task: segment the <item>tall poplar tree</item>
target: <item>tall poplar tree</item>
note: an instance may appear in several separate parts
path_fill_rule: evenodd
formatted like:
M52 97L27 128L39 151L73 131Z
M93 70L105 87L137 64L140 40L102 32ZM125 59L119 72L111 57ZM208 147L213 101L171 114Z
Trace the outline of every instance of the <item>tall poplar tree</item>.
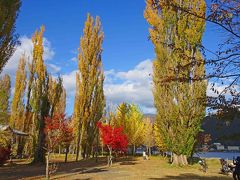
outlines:
M146 3L145 17L152 28L149 30L151 39L155 47L156 58L153 63L153 78L154 86L153 90L155 106L157 110L157 116L155 125L163 141L165 147L170 151L174 153L173 159L173 163L183 165L187 164L187 156L190 156L196 141L196 136L200 130L202 118L203 120L205 113L206 81L198 81L199 77L203 77L205 73L205 69L199 47L205 27L205 21L192 16L169 4L173 1L163 0L147 0ZM181 7L190 9L199 15L204 16L206 7L204 0L174 0L174 3Z
M27 124L26 121L25 114L24 95L26 86L26 72L25 68L26 64L25 58L23 55L20 59L17 71L16 72L16 79L15 84L14 93L11 106L11 113L9 125L13 128L25 132ZM17 149L17 153L20 157L22 154L22 153L24 146L24 142L23 137L18 137Z
M6 75L3 76L0 80L0 123L6 124L7 122L8 124L9 108L9 101L11 90L10 92L11 88L10 76L6 74Z
M96 17L95 23L93 18L88 14L83 33L83 37L81 37L80 44L78 59L79 65L79 69L77 86L77 90L75 98L78 102L75 102L75 108L74 112L75 116L74 120L75 120L74 124L78 126L77 133L77 149L76 162L78 159L80 151L83 144L83 136L85 141L84 146L84 154L88 153L92 142L88 142L90 137L90 140L94 139L94 134L89 134L89 132L95 131L96 127L95 121L99 120L102 116L104 108L103 83L103 72L101 56L102 52L103 33L101 29L101 23L99 17Z
M86 157L89 157L89 155L94 153L93 150L93 145L96 145L97 147L98 140L96 136L98 135L98 129L96 125L99 120L101 120L104 112L105 102L104 94L103 89L103 85L104 79L103 72L100 72L93 97L92 103L90 108L90 112L89 121L87 125L86 132L86 140L84 144L84 153Z
M41 31L36 31L32 38L33 46L33 57L34 75L32 97L32 105L35 116L34 114L33 119L33 127L35 134L35 142L34 157L33 162L44 162L45 160L45 151L43 148L45 145L45 135L44 131L45 125L44 119L49 113L50 107L50 103L48 100L48 78L46 70L46 67L44 63L43 56L44 49L43 46L43 39L44 27L42 26L40 30Z
M44 131L45 127L45 118L49 116L52 117L56 109L56 106L60 99L63 89L61 76L56 80L53 79L51 75L47 73L47 70L43 58L43 54L44 50L43 45L43 40L44 26L42 26L40 31L36 31L32 38L33 46L33 59L32 64L29 65L30 72L29 81L32 87L28 87L28 91L27 95L28 97L30 93L30 103L31 109L27 104L27 111L31 110L33 115L32 116L32 120L31 124L33 139L33 147L34 157L33 162L37 163L38 162L45 162L45 143L46 135Z
M35 63L33 60L32 63L28 63L28 69L29 71L27 81L26 99L25 114L25 128L24 132L26 132L30 134L32 134L32 141L28 141L26 145L27 147L27 153L32 155L34 151L35 150L33 146L37 143L35 143L36 136L34 132L35 128L34 121L33 119L35 119L36 113L34 113L34 107L32 107L32 101L33 85L35 70ZM23 141L25 141L25 138L23 138ZM24 142L23 143L24 145Z
M76 146L75 148L79 145L80 147L80 144L77 143L78 141L79 136L82 136L78 133L80 133L79 126L81 129L82 125L82 122L80 120L80 115L79 117L80 113L79 115L80 107L79 91L80 93L79 88L79 84L80 82L79 75L80 74L76 73L76 86L75 95L74 104L73 119L72 121L73 127L74 141Z
M20 0L1 0L0 3L0 73L1 73L4 66L12 55L15 49L15 45L17 44L17 40L18 38L16 34L15 33L15 25L16 21L19 11L21 4Z
M24 95L26 84L26 72L25 68L26 64L25 58L26 57L22 56L19 62L18 68L16 72L16 77L15 84L14 93L11 106L11 115L9 125L13 128L15 128L19 130L23 130L23 128L20 128L24 126L24 124L25 124L23 119L25 118L23 117L24 111Z

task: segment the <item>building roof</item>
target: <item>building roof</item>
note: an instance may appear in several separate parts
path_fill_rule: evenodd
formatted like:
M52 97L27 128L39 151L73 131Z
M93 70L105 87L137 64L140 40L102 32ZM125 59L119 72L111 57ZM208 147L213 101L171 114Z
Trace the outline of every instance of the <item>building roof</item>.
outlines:
M23 136L27 136L30 134L14 129L13 129L8 125L1 125L0 123L0 131L4 131L7 132L8 131L16 135Z

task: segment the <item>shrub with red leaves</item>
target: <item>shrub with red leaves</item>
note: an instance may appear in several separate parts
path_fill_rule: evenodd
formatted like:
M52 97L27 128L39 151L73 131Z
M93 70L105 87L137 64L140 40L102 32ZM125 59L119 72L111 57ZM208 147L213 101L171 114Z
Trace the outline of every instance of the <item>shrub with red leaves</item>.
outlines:
M211 137L211 135L209 134L207 134L200 132L197 137L197 140L198 144L202 145L207 144L212 140Z
M4 147L0 146L0 165L4 164L10 157L11 151L11 147L10 146L6 148L7 147Z

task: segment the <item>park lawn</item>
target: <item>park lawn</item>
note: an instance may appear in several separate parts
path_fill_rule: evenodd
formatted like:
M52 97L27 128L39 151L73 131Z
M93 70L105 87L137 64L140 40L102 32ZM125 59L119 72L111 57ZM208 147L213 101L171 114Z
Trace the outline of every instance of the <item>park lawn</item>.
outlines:
M148 160L144 160L140 157L136 157L120 158L114 163L112 167L107 167L106 162L106 157L100 157L98 163L95 162L95 159L83 160L77 162L73 162L74 159L74 155L68 159L72 162L65 163L61 163L64 159L64 155L56 155L54 158L59 163L59 167L56 173L50 177L53 179L94 179L98 180L103 179L121 179L125 180L132 179L134 180L143 179L155 180L160 179L178 179L183 180L187 179L196 180L200 179L213 180L229 180L233 177L219 174L220 165L219 160L215 159L208 159L207 162L209 168L206 174L200 170L200 165L196 164L191 166L179 167L173 166L167 163L167 159L160 157L153 156ZM38 165L18 164L11 167L0 167L0 179L16 179L20 178L25 179L44 179L44 165Z

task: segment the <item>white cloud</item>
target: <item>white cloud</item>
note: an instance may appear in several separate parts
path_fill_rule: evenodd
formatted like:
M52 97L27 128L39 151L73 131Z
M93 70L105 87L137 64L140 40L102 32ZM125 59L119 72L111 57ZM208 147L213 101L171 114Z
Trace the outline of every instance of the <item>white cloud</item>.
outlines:
M55 53L51 45L50 41L47 40L47 38L43 38L43 42L44 50L43 59L46 60L51 60L55 54Z
M12 87L14 87L15 78L15 74L18 67L19 61L21 57L21 56L25 55L27 61L30 62L32 61L32 57L33 45L31 38L28 38L27 36L23 36L19 38L20 43L21 44L17 46L15 51L11 58L9 60L6 65L3 69L3 71L1 74L1 75L8 74L10 75L12 83ZM43 41L44 50L43 59L46 61L51 60L53 57L55 53L52 47L51 48L51 44L44 36ZM50 63L46 65L50 71L48 72L52 73L56 73L60 71L61 69L61 68L54 64ZM26 69L28 70L27 66Z
M57 66L54 64L47 64L48 67L50 72L53 73L58 73L61 69L61 67Z
M230 84L226 84L214 83L214 86L212 86L212 83L208 83L207 90L207 96L214 97L218 97L220 93L222 93L227 96L230 96L231 94L229 90L227 89L226 89L229 85ZM239 91L239 86L235 86L237 85L233 86L231 87L233 88L237 88L235 89Z
M105 72L104 91L107 101L113 104L118 104L122 102L135 103L139 105L142 109L144 113L155 113L155 109L153 103L152 86L152 82L150 74L152 74L152 64L151 60L147 60L140 62L137 66L132 69L128 71L124 71L118 72L113 69ZM67 98L72 102L74 102L75 89L76 83L76 75L77 69L71 72L62 76L63 78L63 84L67 91Z
M9 75L14 76L17 69L20 57L21 57L24 53L28 60L29 61L33 60L32 59L32 53L33 45L31 39L26 37L27 36L24 36L19 39L21 44L17 47L15 52L11 58L9 60L6 65L3 69L3 74L11 74Z
M153 104L152 85L152 80L151 76L152 72L152 64L151 60L147 60L140 62L137 66L132 69L128 71L117 72L114 70L106 71L105 74L106 77L105 80L104 90L107 101L109 101L114 104L118 104L122 102L137 103L135 104L141 105L140 106L144 112L145 113L155 113L155 109Z
M72 56L71 61L76 62L78 61L77 57L73 57Z
M152 72L152 64L151 60L147 60L140 62L135 68L126 72L118 72L116 75L116 77L130 81L138 81L140 82L144 80L145 81L149 81L150 78L149 77Z
M76 84L76 73L79 71L75 70L67 74L62 75L63 81L63 85L65 88L67 92L67 97L70 98L72 97L74 99Z

